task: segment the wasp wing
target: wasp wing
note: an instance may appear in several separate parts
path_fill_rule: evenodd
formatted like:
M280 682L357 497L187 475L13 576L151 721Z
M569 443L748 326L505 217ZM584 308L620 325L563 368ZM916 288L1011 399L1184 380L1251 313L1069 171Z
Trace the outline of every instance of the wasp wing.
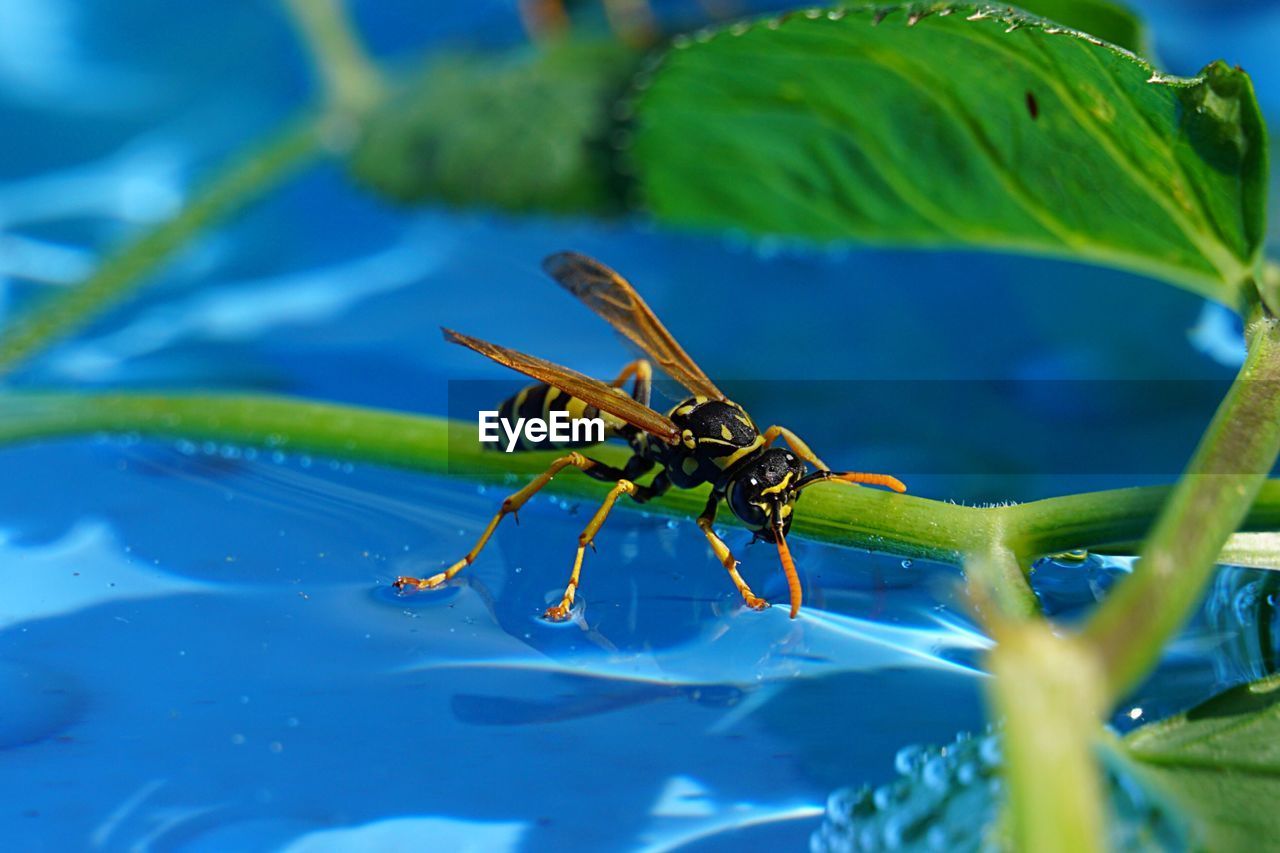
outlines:
M456 332L446 328L442 330L447 341L463 345L495 361L585 401L670 444L679 443L681 431L672 420L633 399L620 389L551 362Z
M665 373L696 395L718 400L726 399L723 394L679 345L632 286L613 270L589 257L573 252L562 252L547 257L543 263L543 269L565 288L648 354Z

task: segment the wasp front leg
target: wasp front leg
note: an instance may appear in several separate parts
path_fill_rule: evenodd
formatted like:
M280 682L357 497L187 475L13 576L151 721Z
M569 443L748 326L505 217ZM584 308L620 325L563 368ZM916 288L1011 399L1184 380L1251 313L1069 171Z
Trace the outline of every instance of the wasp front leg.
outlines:
M713 491L702 513L697 520L697 524L706 537L717 559L722 563L747 606L754 610L763 610L770 606L769 602L755 595L737 570L738 562L728 547L714 531L713 526L719 503L723 497L722 493Z

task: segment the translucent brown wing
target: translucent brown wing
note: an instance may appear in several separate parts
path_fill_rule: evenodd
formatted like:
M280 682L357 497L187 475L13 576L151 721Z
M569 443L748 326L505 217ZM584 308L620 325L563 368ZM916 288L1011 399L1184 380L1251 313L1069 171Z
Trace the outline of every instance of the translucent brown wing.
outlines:
M665 373L696 395L724 401L725 396L678 344L631 285L617 273L599 262L578 253L562 252L550 256L543 261L543 269L574 295L648 354Z
M495 361L585 401L670 444L679 443L681 431L672 420L635 400L617 388L551 362L459 333L445 327L444 332L445 340L463 345Z

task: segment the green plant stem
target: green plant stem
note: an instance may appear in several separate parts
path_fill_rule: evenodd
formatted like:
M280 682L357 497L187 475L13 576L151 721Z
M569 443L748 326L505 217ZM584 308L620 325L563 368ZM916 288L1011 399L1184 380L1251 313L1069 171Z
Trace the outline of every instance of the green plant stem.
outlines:
M1060 637L1039 619L1009 622L998 619L988 626L997 643L988 659L993 678L987 687L996 715L1005 718L1004 775L1009 796L1007 811L1014 850L1074 852L1104 850L1105 818L1100 770L1092 751L1099 730L1097 719L1103 706L1102 676L1095 656L1074 637Z
M1002 525L998 524L992 526L992 538L985 549L968 555L963 563L968 581L969 596L979 618L985 623L994 618L1015 621L1040 615L1039 601L1029 583L1025 559L1010 547Z
M1140 550L1141 544L1171 491L1166 487L1138 487L1068 495L1009 507L1002 510L1008 517L1009 543L1017 553L1033 555L1054 553L1081 547L1119 546L1105 549L1109 553L1133 554ZM1241 529L1249 531L1280 531L1280 481L1270 480L1262 485L1255 502L1242 523Z
M320 148L319 120L309 117L294 121L268 142L247 152L185 204L180 212L109 254L85 281L52 294L22 314L0 336L0 377L12 370L16 364L56 340L74 332L106 308L130 295L146 278L198 234L258 198L307 162Z
M1187 470L1168 499L1142 549L1135 571L1100 607L1088 624L1083 635L1105 662L1108 694L1114 700L1130 689L1151 669L1165 644L1184 622L1196 604L1227 539L1242 525L1280 451L1280 321L1258 318L1249 325L1249 353L1238 377L1219 408Z
M319 74L331 108L340 112L361 114L380 101L387 88L382 74L366 52L349 17L343 0L283 0Z
M280 397L246 395L13 393L0 396L0 444L103 432L131 433L154 438L237 443L392 465L435 474L451 473L502 484L544 471L553 453L507 454L483 450L474 443L474 425L420 415ZM1126 489L1047 499L1014 507L977 508L873 489L830 484L806 492L793 529L799 535L835 544L957 564L967 555L984 552L995 545L1019 542L1017 563L1002 562L1007 570L1037 551L1025 550L1028 544L1049 550L1139 539L1144 535L1170 490L1163 488ZM1280 482L1266 483L1243 526L1257 530L1280 529ZM686 518L696 517L706 500L705 490L676 490L645 507L646 511ZM608 488L602 483L569 473L557 478L550 487L560 494L598 500ZM625 447L605 446L591 452L605 461L620 462L626 454ZM1053 524L1072 520L1069 540L1049 534ZM460 440L449 442L451 426Z

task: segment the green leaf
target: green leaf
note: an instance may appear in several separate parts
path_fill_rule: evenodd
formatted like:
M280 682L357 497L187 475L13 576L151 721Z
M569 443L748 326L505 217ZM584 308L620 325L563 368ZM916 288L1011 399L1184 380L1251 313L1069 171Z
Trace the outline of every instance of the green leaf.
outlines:
M1148 51L1146 32L1141 20L1127 8L1107 0L1024 0L1016 5L1031 13L1092 35L1140 55L1145 55Z
M1218 850L1256 850L1280 836L1280 764L1280 675L1271 677L1227 691L1181 715L1137 729L1126 738L1129 756L1145 767L1152 780L1176 796L1198 818L1202 847Z
M614 168L611 111L635 72L640 58L635 51L613 40L565 40L545 46L533 46L506 53L454 53L441 55L415 83L371 118L350 164L355 178L373 189L401 201L490 206L520 212L528 211L611 213L623 209L623 180Z
M647 205L661 221L703 229L726 229L823 241L855 240L929 247L964 247L1039 253L1131 269L1167 279L1239 310L1251 297L1263 235L1267 152L1264 128L1247 74L1218 62L1191 80L1163 76L1128 51L1005 6L931 4L927 6L814 10L681 38L656 71L639 85L631 158Z

